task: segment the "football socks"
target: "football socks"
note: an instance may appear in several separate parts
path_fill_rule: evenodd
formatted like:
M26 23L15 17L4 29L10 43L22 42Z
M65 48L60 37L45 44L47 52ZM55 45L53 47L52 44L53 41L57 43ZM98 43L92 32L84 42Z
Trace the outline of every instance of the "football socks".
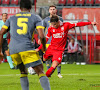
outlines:
M12 60L11 56L7 56L7 60L11 69L14 68L12 61Z
M51 74L54 72L55 68L51 67L47 70L46 75L47 77L51 77Z
M50 86L49 81L47 77L43 75L44 76L39 75L42 76L40 78L40 82L43 89L44 90L50 90Z
M29 83L28 79L27 74L22 74L20 78L20 82L21 84L22 90L29 90Z

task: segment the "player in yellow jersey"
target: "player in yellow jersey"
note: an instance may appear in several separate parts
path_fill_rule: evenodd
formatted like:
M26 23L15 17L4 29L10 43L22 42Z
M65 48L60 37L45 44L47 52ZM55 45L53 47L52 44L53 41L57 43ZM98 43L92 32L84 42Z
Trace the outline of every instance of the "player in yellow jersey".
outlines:
M29 90L29 84L27 76L28 73L26 68L31 67L33 68L39 77L40 82L43 89L46 90L50 90L50 86L48 78L46 77L43 70L43 66L39 56L35 50L35 46L32 41L32 36L35 29L36 28L40 37L41 42L43 45L43 50L45 50L45 39L43 31L42 20L38 15L32 14L30 12L32 6L31 5L31 1L29 0L21 0L20 2L20 6L21 12L11 17L6 21L4 26L2 28L0 32L0 51L2 48L2 42L3 38L2 37L9 29L10 27L11 42L10 40L9 48L10 54L12 58L12 59L16 65L17 65L19 69L21 74L20 81L22 89L23 90ZM2 54L0 52L0 58L2 58Z

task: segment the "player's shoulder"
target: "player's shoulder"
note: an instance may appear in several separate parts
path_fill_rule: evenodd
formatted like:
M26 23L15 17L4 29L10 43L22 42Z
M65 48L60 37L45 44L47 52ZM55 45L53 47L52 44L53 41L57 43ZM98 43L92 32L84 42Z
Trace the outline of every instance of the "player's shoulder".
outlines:
M62 23L65 25L69 25L71 23L67 22Z
M42 20L42 19L39 15L35 14L32 13L31 16L32 14L32 19L37 20Z
M63 19L61 18L63 17L59 16L58 15L59 19Z
M63 18L60 16L58 16L60 21L64 22L63 21Z
M31 16L35 17L39 17L39 15L33 13L29 13L31 14Z
M50 16L48 16L43 19L44 20L49 20L50 18Z
M14 15L10 16L7 20L8 21L14 20L15 16L16 15Z

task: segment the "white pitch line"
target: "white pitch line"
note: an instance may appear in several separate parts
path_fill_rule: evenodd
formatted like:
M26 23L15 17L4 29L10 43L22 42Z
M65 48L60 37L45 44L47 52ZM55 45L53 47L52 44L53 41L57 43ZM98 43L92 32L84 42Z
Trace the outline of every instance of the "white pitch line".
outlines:
M60 74L63 75L100 75L100 73L87 73L85 74Z
M0 75L1 76L19 76L21 74L7 74L5 75Z
M71 74L60 74L63 75L70 75L68 76L74 75L72 76L77 75L100 75L100 73L90 73L82 74L75 73ZM7 74L3 75L0 75L0 77L5 76L20 76L20 74ZM29 73L29 75L30 75L30 74Z

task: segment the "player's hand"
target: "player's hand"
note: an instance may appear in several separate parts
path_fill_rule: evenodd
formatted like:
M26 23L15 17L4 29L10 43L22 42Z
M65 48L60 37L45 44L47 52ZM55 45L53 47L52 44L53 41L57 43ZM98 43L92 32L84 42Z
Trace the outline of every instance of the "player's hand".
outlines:
M38 44L41 45L41 42L39 38L38 40Z
M38 48L34 50L37 52L40 50Z
M95 22L91 22L92 25L97 25L99 23Z

